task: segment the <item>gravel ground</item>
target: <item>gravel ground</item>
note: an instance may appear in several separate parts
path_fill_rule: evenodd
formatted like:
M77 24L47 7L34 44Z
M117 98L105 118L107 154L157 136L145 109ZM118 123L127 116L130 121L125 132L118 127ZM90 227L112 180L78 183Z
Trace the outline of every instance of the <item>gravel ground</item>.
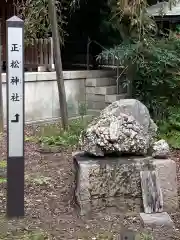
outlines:
M149 231L153 233L155 239L161 240L166 239L180 239L180 212L171 215L175 223L175 229L143 229L140 222L139 215L135 214L124 215L115 211L108 212L108 211L95 213L91 219L83 219L79 217L73 203L74 176L72 170L72 149L57 153L41 153L37 144L30 142L26 142L25 150L26 154L25 159L26 168L25 207L26 215L24 219L20 219L8 220L4 217L5 213L6 199L6 183L1 184L0 195L0 239L29 239L33 240L54 239L68 240L89 239L103 239L105 240L116 239L119 234L125 227L140 232ZM0 151L1 157L0 161L6 158L6 138L5 134L1 138L1 147ZM180 172L179 163L180 151L174 151L172 154L177 163L177 169L178 183L180 180ZM26 135L30 137L33 133L32 127L26 127ZM147 240L152 238L141 238Z

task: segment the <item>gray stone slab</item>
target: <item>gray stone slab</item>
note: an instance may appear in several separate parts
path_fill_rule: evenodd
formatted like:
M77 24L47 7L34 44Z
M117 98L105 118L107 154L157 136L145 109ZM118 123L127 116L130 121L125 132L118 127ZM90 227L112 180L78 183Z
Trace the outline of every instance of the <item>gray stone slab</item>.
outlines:
M86 94L86 100L89 101L96 101L94 102L98 101L101 102L99 101L104 102L105 102L105 95L101 95L91 94Z
M141 220L145 228L146 227L156 227L163 226L161 227L165 226L172 227L174 226L174 224L172 220L168 214L167 212L163 212L161 213L156 213L152 214L140 213Z
M104 102L102 101L88 101L86 102L87 104L87 108L90 109L96 109L99 110L97 109L103 110L106 106L105 100Z
M142 195L140 175L140 171L151 170L156 170L159 176L159 180L161 184L161 175L158 171L161 165L161 164L154 164L154 162L159 161L150 157L98 157L94 158L86 154L80 153L82 154L73 154L74 164L74 168L76 179L75 197L83 213L88 209L90 209L89 204L92 208L101 207L117 206L118 211L122 211L123 208L125 212L130 211L142 212ZM178 203L178 199L175 194L170 194L176 192L177 192L177 185L175 181L176 168L171 169L171 164L172 160L164 160L163 165L164 167L167 163L166 173L170 179L169 173L171 173L174 180L166 179L163 178L164 183L162 189L163 198L165 207L162 211L168 211L172 212ZM168 191L168 198L165 196ZM169 189L174 189L173 191L169 191ZM156 169L156 165L160 166Z
M163 212L163 200L162 193L159 182L159 179L156 171L141 171L140 173L141 181L142 195L143 199L144 211L146 213L156 213Z
M99 116L101 111L102 110L92 109L88 109L87 111L88 115L93 116Z
M157 159L153 161L153 165L154 165L156 170L158 174L159 181L163 196L163 210L169 212L167 211L175 212L179 207L178 198L177 185L176 166L176 162L170 159Z
M108 103L112 103L118 100L126 98L127 94L123 93L125 94L121 94L117 95L119 94L105 95L105 102Z
M93 86L97 87L106 86L116 85L116 78L108 77L109 78L105 77L107 78L100 77L102 78L87 78L86 81L86 86Z
M99 87L95 87L95 94L107 95L110 94L111 95L112 94L116 94L117 92L117 86L116 85L114 86L109 86Z

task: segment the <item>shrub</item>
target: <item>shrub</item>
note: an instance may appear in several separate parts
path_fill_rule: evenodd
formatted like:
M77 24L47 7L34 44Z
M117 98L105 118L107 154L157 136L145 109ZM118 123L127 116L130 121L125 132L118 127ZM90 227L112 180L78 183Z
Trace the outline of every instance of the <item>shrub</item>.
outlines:
M180 65L180 40L172 35L167 38L157 39L148 38L141 41L137 42L124 43L111 49L102 52L99 57L106 59L110 56L116 57L119 61L119 65L123 66L127 77L123 85L132 85L131 97L137 98L145 104L149 108L150 112L155 119L160 119L163 117L167 117L168 113L168 107L175 105L179 105L180 101L180 77L179 79L180 71L179 73Z
M178 107L173 107L168 109L168 115L167 119L157 121L157 124L159 128L158 131L158 138L162 138L166 140L172 148L179 149L180 149L180 111Z

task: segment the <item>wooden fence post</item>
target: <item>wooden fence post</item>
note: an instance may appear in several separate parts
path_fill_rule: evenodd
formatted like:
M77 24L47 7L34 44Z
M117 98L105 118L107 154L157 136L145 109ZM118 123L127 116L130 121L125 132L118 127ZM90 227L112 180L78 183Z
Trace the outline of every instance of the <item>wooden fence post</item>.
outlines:
M54 61L54 55L53 44L53 40L51 36L50 41L50 65L51 71L54 71L55 70Z

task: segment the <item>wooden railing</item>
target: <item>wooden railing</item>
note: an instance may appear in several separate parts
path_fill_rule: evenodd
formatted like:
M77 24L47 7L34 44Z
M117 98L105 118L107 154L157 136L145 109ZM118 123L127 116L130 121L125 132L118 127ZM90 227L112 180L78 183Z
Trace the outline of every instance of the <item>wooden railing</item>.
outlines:
M40 71L53 71L54 69L54 64L53 49L53 45L52 38L47 38L49 39L33 39L29 44L25 44L24 53L24 61L25 71L39 71L40 66L42 70ZM2 68L3 72L6 72L6 47L6 43L4 43L2 49L3 49L2 54Z
M33 39L29 44L25 45L24 60L25 68L29 70L29 71L39 67L41 66L42 67L46 70L51 70L54 64L53 49L52 37L47 39Z

